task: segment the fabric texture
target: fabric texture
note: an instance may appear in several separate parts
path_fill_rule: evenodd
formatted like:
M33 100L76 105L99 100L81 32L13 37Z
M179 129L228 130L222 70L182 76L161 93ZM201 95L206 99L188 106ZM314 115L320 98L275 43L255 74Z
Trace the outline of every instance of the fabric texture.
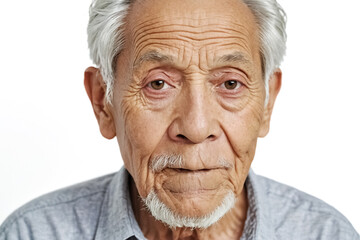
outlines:
M136 221L131 205L128 185L130 176L124 167L119 172L92 180L50 193L32 201L20 208L7 218L0 228L0 240L105 240L146 239L142 233ZM249 204L245 226L241 240L326 240L330 239L343 240L360 240L360 236L346 218L333 208L320 200L293 188L257 175L250 171L245 185L248 194Z

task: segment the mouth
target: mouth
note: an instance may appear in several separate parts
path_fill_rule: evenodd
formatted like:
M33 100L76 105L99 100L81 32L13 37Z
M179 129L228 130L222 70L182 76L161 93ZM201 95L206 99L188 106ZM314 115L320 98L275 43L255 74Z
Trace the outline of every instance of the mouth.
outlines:
M165 175L170 177L174 177L176 176L185 178L194 177L198 177L199 179L205 177L220 174L225 172L230 168L221 167L201 168L197 169L181 168L168 167L159 172L161 175Z
M195 169L178 168L173 168L169 167L171 168L166 168L172 170L179 173L187 173L192 174L201 173L205 173L209 172L213 170L217 170L221 169L216 167L212 168Z
M173 194L179 194L185 196L185 195L198 197L199 194L213 194L224 182L224 168L206 168L198 169L176 168L165 168L161 173L165 180L162 184L162 188L167 190Z
M180 155L160 155L152 158L149 167L153 173L158 173L169 170L173 170L179 172L186 172L190 173L203 172L222 169L227 170L233 168L233 164L229 162L222 158L216 160L212 159L207 159L210 160L205 162L200 159L201 161L197 163L193 161L187 161Z

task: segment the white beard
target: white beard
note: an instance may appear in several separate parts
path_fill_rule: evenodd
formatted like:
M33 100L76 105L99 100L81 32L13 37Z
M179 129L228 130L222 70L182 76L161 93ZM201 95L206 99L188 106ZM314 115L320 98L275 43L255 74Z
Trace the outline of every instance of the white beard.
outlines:
M201 229L205 229L212 225L225 215L234 205L236 200L235 196L233 192L229 192L224 198L220 205L216 209L210 213L204 216L200 217L191 217L181 216L175 213L168 207L157 197L156 193L152 190L145 199L142 199L150 213L158 220L166 224L171 228L180 227L178 228L186 227L194 229L196 228Z

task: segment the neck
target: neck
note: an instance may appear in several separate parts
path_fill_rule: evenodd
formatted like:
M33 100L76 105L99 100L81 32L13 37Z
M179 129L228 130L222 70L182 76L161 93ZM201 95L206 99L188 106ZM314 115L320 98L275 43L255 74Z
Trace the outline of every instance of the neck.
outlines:
M155 219L146 209L138 194L135 184L130 177L130 193L133 211L136 219L145 237L150 240L155 239L196 239L240 239L244 228L248 204L247 195L245 187L241 193L237 198L235 205L226 215L213 225L206 229L175 228L170 228L163 223Z

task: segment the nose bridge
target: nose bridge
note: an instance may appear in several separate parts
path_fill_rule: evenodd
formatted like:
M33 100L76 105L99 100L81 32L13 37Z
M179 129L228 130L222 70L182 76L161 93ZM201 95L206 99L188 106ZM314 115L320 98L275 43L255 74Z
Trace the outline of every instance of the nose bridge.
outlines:
M201 142L210 137L214 136L214 130L212 125L213 119L211 108L211 101L205 81L195 81L188 84L184 90L184 98L181 111L180 118L179 134L184 136L189 140L197 143Z

